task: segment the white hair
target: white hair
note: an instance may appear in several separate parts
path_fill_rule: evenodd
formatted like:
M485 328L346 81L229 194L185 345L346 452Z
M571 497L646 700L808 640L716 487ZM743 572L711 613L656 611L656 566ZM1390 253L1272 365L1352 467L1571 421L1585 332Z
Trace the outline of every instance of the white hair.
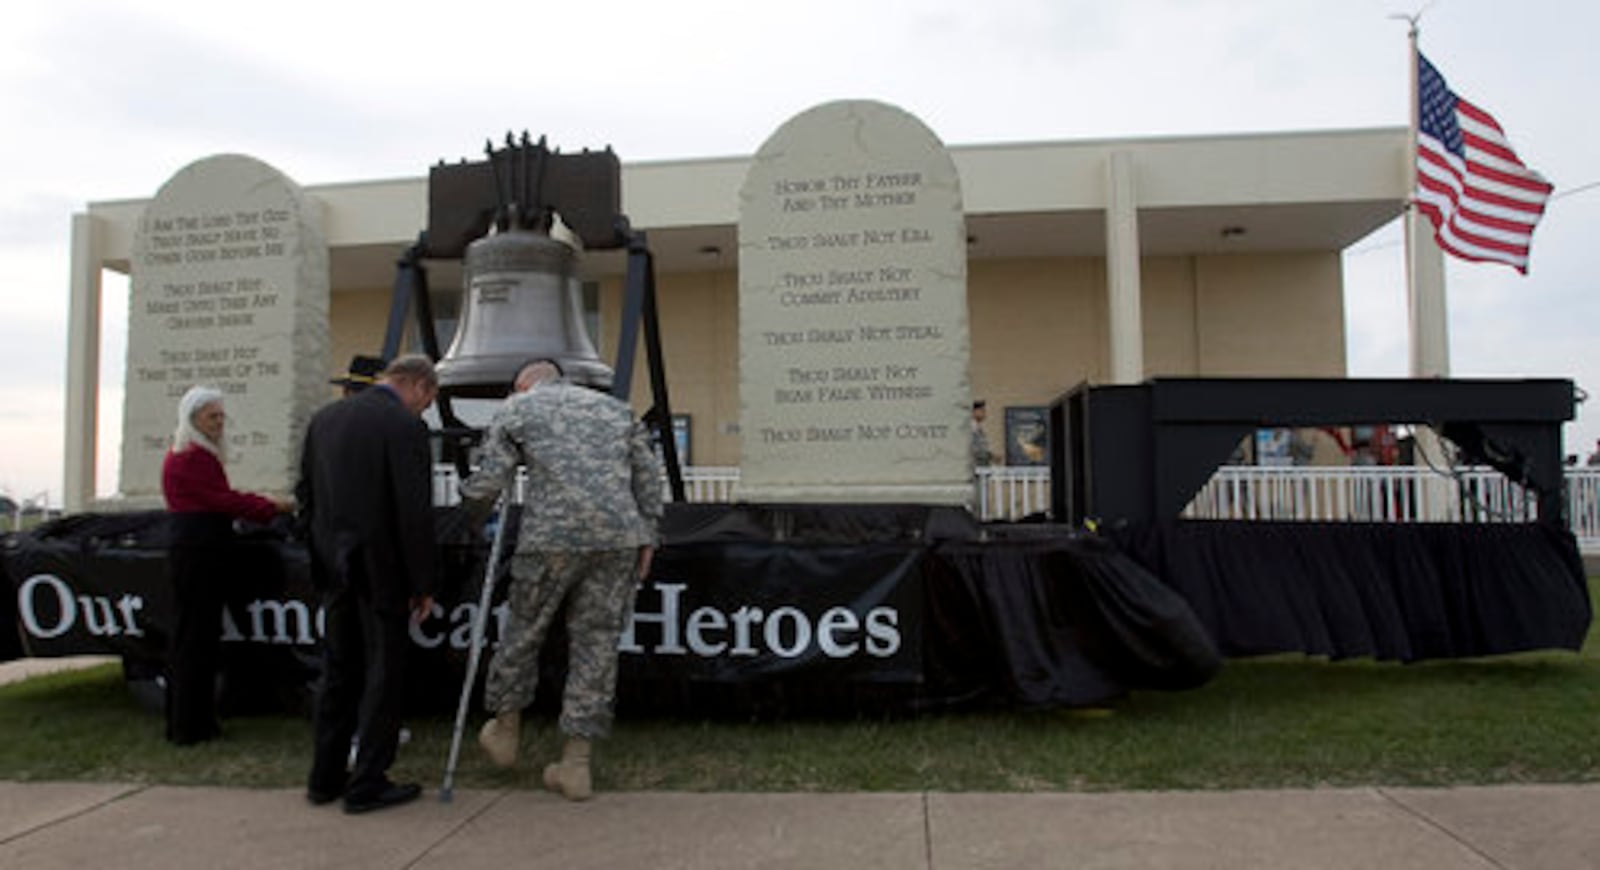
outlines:
M200 410L214 403L221 405L225 396L218 388L205 385L196 385L188 390L181 399L178 408L178 418L174 438L173 451L182 451L192 444L196 444L217 456L220 462L226 460L221 445L216 444L194 426L193 418Z

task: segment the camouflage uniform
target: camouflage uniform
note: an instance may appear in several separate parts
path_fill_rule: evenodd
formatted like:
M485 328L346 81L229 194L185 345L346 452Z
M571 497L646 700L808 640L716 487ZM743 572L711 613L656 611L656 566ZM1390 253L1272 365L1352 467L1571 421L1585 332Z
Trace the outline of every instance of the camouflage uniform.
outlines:
M644 427L634 420L630 407L614 397L556 380L509 397L490 424L478 470L461 485L462 497L482 507L513 483L518 464L526 465L528 480L515 554L511 561L510 619L489 666L484 705L491 714L520 710L534 699L539 652L556 611L566 600L569 641L569 666L559 728L566 735L592 739L610 733L619 638L633 603L639 547L657 544L657 527L662 514L661 467Z
M971 434L970 449L972 460L974 466L989 466L994 459L985 430L974 420L972 424Z

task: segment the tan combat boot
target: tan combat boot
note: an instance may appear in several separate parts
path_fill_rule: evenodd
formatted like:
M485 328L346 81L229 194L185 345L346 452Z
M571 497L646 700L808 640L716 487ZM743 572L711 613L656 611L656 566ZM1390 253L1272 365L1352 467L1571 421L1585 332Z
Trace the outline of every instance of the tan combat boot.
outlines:
M561 761L549 765L544 769L543 778L546 788L561 794L569 800L580 801L589 799L592 795L592 787L590 766L591 746L589 739L569 738L565 742Z
M511 767L516 763L520 741L520 711L499 712L484 724L479 735L479 743L488 755L492 763L501 767Z

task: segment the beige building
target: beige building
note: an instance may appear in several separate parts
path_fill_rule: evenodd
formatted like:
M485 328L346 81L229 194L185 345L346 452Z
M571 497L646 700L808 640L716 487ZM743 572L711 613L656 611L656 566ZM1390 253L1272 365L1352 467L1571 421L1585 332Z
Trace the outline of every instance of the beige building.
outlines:
M1404 127L1291 133L957 146L949 150L959 172L967 222L972 391L988 401L990 441L1001 444L1004 407L1045 405L1078 382L1131 382L1154 376L1343 376L1346 372L1342 250L1400 215L1410 187L1409 147ZM622 207L636 229L646 230L654 256L672 410L691 419L693 465L737 465L740 456L738 353L738 193L750 161L745 158L623 164ZM382 344L397 259L427 223L427 179L419 177L310 186L304 193L322 206L330 257L330 375L356 353L375 353ZM101 273L129 270L134 233L146 201L95 202L74 218L66 442L66 506L81 510L93 498ZM600 355L614 360L625 265L622 252L589 254L582 269L595 288ZM460 299L458 262L429 262L429 280L446 330ZM643 364L635 368L635 403L650 402Z

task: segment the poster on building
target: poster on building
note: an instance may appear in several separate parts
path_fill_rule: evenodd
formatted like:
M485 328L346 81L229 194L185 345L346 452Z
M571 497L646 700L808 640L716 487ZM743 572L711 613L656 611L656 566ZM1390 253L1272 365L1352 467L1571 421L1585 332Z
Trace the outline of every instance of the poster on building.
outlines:
M1008 406L1004 413L1004 427L1005 435L1004 458L1006 466L1041 466L1046 464L1049 453L1049 438L1047 410L1044 406Z

